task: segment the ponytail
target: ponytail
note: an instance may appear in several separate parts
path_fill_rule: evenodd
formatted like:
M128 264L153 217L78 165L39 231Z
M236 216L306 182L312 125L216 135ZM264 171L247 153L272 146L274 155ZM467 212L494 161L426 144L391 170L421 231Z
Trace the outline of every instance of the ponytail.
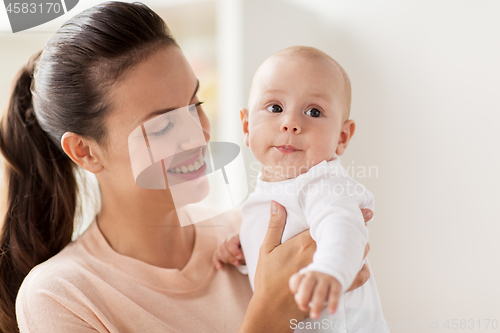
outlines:
M0 332L18 332L15 313L15 299L20 286L24 278L34 266L48 259L56 254L71 241L77 196L77 184L74 171L74 164L68 157L41 128L33 109L31 87L34 68L40 52L32 57L24 68L18 73L7 110L0 121L0 151L5 159L5 180L7 184L6 212L0 232Z

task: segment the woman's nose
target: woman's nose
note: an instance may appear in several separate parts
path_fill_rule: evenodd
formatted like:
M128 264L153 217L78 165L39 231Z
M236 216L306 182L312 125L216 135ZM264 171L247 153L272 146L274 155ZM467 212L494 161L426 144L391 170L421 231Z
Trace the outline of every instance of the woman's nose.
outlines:
M208 138L205 131L201 132L202 128L200 127L196 133L192 132L191 132L189 136L180 142L179 147L181 151L189 150L195 148L206 145L209 139L209 135Z
M297 120L295 115L287 115L284 120L281 126L281 131L284 132L288 132L298 134L301 132L301 127L298 121Z
M183 138L179 140L178 146L182 152L183 151L206 145L210 139L210 135L197 121L191 120L188 125L183 128Z

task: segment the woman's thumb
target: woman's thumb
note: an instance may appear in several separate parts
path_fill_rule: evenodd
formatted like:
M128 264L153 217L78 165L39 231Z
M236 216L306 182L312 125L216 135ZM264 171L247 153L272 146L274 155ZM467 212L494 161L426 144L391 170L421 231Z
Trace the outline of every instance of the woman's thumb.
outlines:
M278 203L272 200L271 205L271 215L264 241L261 246L261 249L267 252L271 252L275 247L281 244L281 240L286 222L286 211L284 207Z

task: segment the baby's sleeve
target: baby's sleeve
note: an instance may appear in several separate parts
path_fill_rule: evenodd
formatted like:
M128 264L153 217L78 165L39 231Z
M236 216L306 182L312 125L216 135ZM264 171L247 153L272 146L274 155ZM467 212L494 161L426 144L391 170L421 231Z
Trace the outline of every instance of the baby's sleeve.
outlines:
M361 208L369 208L373 211L373 195L365 189L362 185L347 177L329 177L325 176L313 179L302 184L299 193L299 201L310 229L311 236L317 242L317 249L313 257L312 263L300 271L318 271L335 277L339 281L343 293L350 287L361 267L366 244L368 240L368 230L365 226Z

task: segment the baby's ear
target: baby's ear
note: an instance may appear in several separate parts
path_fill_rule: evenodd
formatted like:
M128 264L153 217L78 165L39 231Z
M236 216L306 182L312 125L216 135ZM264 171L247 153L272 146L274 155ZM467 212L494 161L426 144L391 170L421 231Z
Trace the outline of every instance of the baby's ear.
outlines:
M244 137L244 142L247 147L249 147L249 140L248 121L248 110L244 108L243 107L240 111L240 117L243 131Z
M355 131L355 122L352 120L346 120L342 126L340 135L336 151L336 154L340 156L344 153Z

